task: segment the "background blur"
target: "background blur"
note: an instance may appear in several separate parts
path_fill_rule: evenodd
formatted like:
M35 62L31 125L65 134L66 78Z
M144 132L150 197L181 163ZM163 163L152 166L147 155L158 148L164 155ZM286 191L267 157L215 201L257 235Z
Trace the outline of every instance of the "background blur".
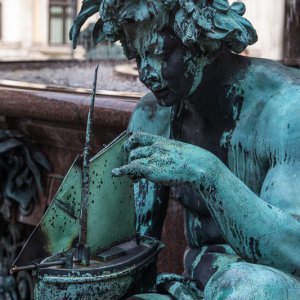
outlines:
M37 59L83 57L84 51L79 47L74 53L69 46L68 33L72 20L80 6L80 0L0 0L0 59L3 60L15 59L17 57L24 60ZM296 0L266 0L262 1L256 0L243 0L247 7L246 17L251 21L258 32L259 36L259 42L255 45L248 48L248 55L252 56L263 57L279 60L283 58L284 46L284 35L286 11L285 10L285 2L291 2L291 6L296 6Z
M7 60L17 58L27 60L34 59L63 58L70 58L73 54L69 45L68 33L74 17L77 11L80 7L80 1L74 0L0 0L0 54L1 60Z

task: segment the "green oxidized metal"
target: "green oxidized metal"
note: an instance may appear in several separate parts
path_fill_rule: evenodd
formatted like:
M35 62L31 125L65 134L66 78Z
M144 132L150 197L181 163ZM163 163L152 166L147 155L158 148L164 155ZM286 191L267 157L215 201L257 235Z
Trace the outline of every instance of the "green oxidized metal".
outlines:
M140 230L159 236L166 210L169 185L173 188L174 194L186 211L185 233L189 245L185 254L185 275L200 282L206 299L299 299L300 284L299 233L300 200L298 191L300 182L299 144L299 99L300 73L272 61L236 55L257 40L257 35L250 22L244 18L245 6L240 2L229 4L227 0L85 0L72 28L71 35L75 46L81 27L87 18L99 11L99 19L94 29L94 40L97 44L100 40L120 41L127 57L136 59L141 81L153 92L141 99L132 116L129 127L133 134L126 145L130 163L112 171L115 176L129 175L141 179L135 186L135 196ZM179 279L170 277L173 284L163 284L165 290L176 299L199 299L199 297L186 297L191 287L179 286Z
M89 244L92 253L100 248L104 248L118 241L123 241L135 235L135 211L134 207L132 181L128 178L116 179L111 177L111 170L116 166L120 166L124 161L124 155L122 146L128 136L123 136L108 146L93 158L91 159L89 173L90 177L89 188L88 225L87 243ZM82 163L78 158L69 171L46 213L39 225L32 234L31 237L15 262L15 265L20 266L45 257L66 251L77 245L80 228L79 220L80 212L82 181ZM38 251L31 251L37 248Z
M112 178L111 173L112 169L124 163L124 142L128 139L128 135L123 134L90 160L89 175L89 204L87 208L87 242L91 251L91 261L88 268L79 262L74 263L71 267L61 266L56 266L38 269L34 272L35 284L34 299L118 299L127 293L141 278L145 272L155 266L156 256L161 247L161 243L156 239L148 237L141 237L139 243L135 238L135 210L133 198L133 187L129 178ZM71 253L73 257L77 257L77 246L80 229L79 223L81 198L82 176L81 164L78 159L70 169L44 217L33 233L14 264L18 266L23 266L34 261L38 261L43 258L42 264L60 260L63 254ZM155 277L147 285L153 285Z
M160 244L156 239L150 238L143 238L140 245L136 245L135 239L117 246L126 250L130 254L125 261L122 257L105 262L94 259L92 259L89 267L82 267L81 265L75 264L71 270L59 267L53 267L39 270L34 273L36 283L34 294L35 299L119 299L129 292L135 285L149 270L155 262L157 253L160 248ZM48 262L56 257L44 259L44 262ZM139 254L135 255L137 250L141 250ZM153 284L152 281L147 284Z

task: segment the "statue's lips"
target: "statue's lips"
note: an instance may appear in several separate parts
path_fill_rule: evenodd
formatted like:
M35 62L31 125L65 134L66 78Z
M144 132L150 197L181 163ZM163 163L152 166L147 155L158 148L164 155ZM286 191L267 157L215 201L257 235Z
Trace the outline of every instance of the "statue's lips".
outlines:
M167 97L169 95L170 91L166 86L165 88L155 91L153 91L154 95L158 98L162 98L162 99Z

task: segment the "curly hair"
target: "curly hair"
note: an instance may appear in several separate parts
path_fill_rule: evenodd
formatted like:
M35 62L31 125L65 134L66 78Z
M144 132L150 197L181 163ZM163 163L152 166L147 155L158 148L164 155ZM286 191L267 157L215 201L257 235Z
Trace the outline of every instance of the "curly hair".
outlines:
M95 45L103 40L116 41L120 40L128 57L131 56L129 47L126 43L125 33L127 28L134 26L138 23L151 23L152 29L157 32L164 27L170 27L180 39L184 45L190 47L195 45L199 47L204 51L209 51L210 48L218 49L223 48L238 53L242 51L248 46L256 42L257 38L256 31L248 20L243 17L246 9L244 4L240 2L236 2L229 6L228 0L155 0L151 1L145 0L83 0L82 7L70 31L70 38L73 42L74 49L77 44L77 40L81 27L88 18L97 12L99 12L100 17L94 27L93 34L93 38Z

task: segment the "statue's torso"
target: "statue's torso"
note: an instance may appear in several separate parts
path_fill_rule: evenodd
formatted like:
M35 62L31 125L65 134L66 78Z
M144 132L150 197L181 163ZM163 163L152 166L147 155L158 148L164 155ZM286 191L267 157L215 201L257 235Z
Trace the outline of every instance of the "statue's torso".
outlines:
M209 105L200 107L187 104L183 110L183 117L177 133L177 139L187 143L196 145L209 151L214 154L243 182L255 193L260 197L262 187L268 171L278 163L285 163L289 164L297 158L296 141L285 142L286 139L297 138L298 134L291 132L298 130L300 121L296 121L300 108L299 96L300 72L265 60L254 62L254 67L240 80L228 82L229 89L215 94L221 98L217 100L208 98L198 101ZM186 233L188 242L191 247L201 247L208 244L225 243L217 226L210 215L204 203L197 194L187 187L176 188L175 195L187 210L186 217ZM284 203L273 203L271 198L263 200L282 209L286 208ZM218 104L228 100L229 106L221 108L211 105L214 101Z
M259 153L253 140L258 137L250 129L251 123L246 131L243 126L239 126L239 122L232 124L233 128L228 128L228 123L215 123L212 127L195 112L186 107L184 114L185 116L182 122L181 132L178 139L187 143L195 145L210 151L214 154L239 178L254 192L259 195L264 178L268 169L267 152L263 153ZM188 186L174 188L174 192L175 196L186 209L186 231L188 243L193 247L200 247L204 245L218 243L225 243L217 226L199 195ZM257 121L254 117L251 121L255 125ZM244 120L240 120L242 124Z
M275 164L287 153L287 163L293 161L293 155L298 153L297 149L292 149L297 143L283 143L282 137L287 138L286 134L281 132L286 129L299 132L300 126L294 126L299 123L296 117L300 110L300 103L296 96L299 95L300 77L300 72L288 71L270 63L270 70L268 61L265 67L261 72L260 66L254 67L257 74L250 73L244 81L228 82L229 89L219 92L220 98L215 102L227 101L230 95L232 104L224 110L220 107L208 105L209 109L187 105L181 113L182 119L177 130L176 139L201 147L213 153L243 182L255 193L260 197L262 187L268 171ZM176 198L182 203L186 210L185 231L189 249L185 256L185 270L189 275L198 279L205 284L218 267L233 261L240 259L227 244L220 231L201 198L188 186L174 188ZM150 104L144 102L137 111L143 113L135 118L137 124L148 115ZM157 129L152 133L153 125L162 124L159 120L153 121L153 114L149 114L149 124L151 124L151 133L160 134ZM280 80L274 74L278 71L282 77L289 75L295 79L281 80L286 84L280 84ZM263 200L285 210L284 204L278 203L272 203L272 197L266 199L262 197ZM242 90L242 93L229 95L229 90L233 86L236 90ZM156 106L155 116L159 116L158 111L167 109ZM206 103L212 103L215 99L205 98ZM228 118L228 112L232 112L232 119ZM290 85L292 80L295 86Z
M278 96L273 94L257 95L246 94L242 101L239 114L234 122L227 122L225 116L219 115L217 119L207 119L208 111L202 118L201 110L197 111L197 108L186 107L182 121L181 131L177 138L185 142L196 145L213 153L243 182L255 193L260 197L264 181L269 170L281 160L283 151L293 153L292 149L288 149L288 143L283 144L281 131L290 126L296 128L289 119L293 120L300 107L300 102L285 96L285 87L280 92L274 91ZM188 275L197 278L205 285L208 279L223 265L241 259L236 255L232 255L232 249L228 246L220 231L201 198L190 187L178 187L175 192L176 196L186 209L185 230L188 247L185 257L185 270ZM261 199L280 208L285 209L284 203L273 203L272 197ZM287 95L297 95L296 89L293 93L286 90ZM291 157L280 163L287 163L296 157ZM278 128L278 131L273 128Z

